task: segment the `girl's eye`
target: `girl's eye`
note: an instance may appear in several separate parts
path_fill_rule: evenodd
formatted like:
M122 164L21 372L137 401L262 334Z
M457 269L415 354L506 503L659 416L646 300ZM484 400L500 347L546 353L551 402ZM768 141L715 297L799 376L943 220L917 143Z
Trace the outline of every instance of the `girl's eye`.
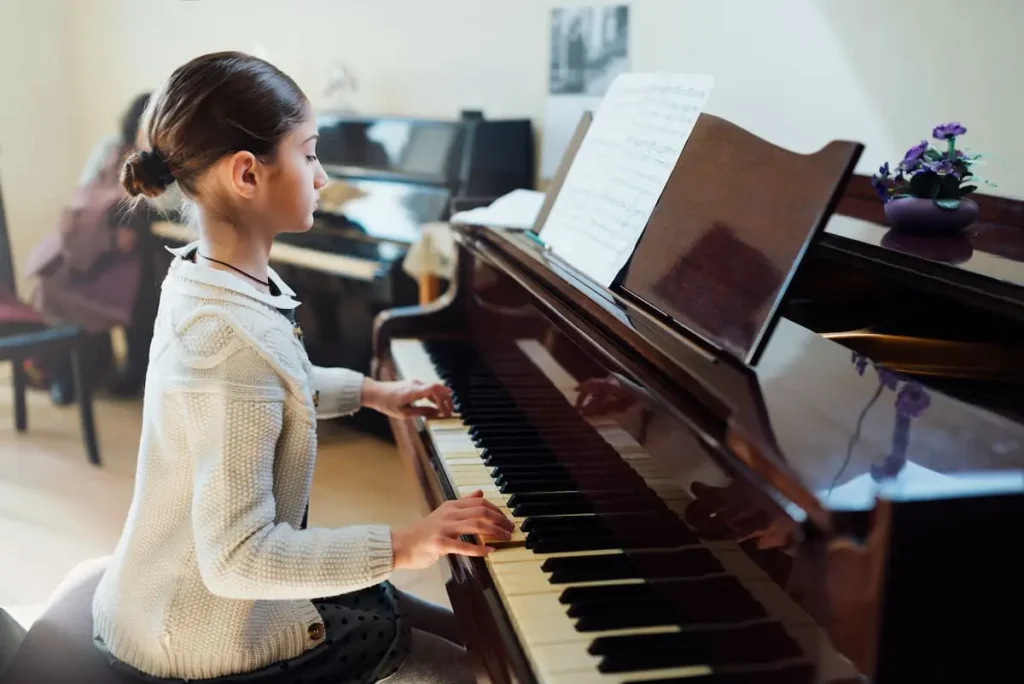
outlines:
M315 162L319 159L316 155L308 155L306 158L310 163Z

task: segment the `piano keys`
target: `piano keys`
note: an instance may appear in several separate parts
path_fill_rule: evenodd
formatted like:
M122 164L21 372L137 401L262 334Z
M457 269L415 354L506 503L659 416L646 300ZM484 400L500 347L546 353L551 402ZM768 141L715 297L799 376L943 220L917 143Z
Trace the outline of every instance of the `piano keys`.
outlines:
M447 294L429 306L386 312L376 319L373 366L378 377L444 382L454 393L457 415L448 419L391 420L395 438L431 506L478 489L513 518L517 532L485 559L450 557L447 588L480 681L561 683L598 682L790 683L996 681L1014 671L1012 639L996 622L1017 615L1023 569L1008 548L1024 509L1024 424L935 389L927 378L900 374L788 318L790 285L852 172L859 147L837 142L806 158L791 156L718 119L703 114L632 257L611 288L600 288L524 235L483 227L455 226L459 272ZM738 188L758 187L761 203L747 206L716 184L714 166ZM792 177L815 178L815 183L791 184Z
M627 431L607 419L582 420L575 408L577 381L537 341L527 340L487 350L483 356L464 342L396 339L390 347L398 376L445 383L452 389L458 417L424 422L451 498L479 490L517 523L510 541L481 540L500 548L484 561L542 682L632 681L639 671L646 678L691 678L695 681L789 681L810 669L803 653L814 650L819 631L799 607L732 543L705 543L682 521L689 495ZM732 679L713 674L724 665L734 666Z

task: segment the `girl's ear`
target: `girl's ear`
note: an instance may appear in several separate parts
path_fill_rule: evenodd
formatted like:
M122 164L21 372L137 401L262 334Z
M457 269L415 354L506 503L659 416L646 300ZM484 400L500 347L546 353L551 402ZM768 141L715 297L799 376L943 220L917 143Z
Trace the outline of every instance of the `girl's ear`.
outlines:
M250 198L255 195L259 180L260 170L258 161L252 153L247 151L239 151L232 155L227 166L230 175L229 184L232 190L242 197Z

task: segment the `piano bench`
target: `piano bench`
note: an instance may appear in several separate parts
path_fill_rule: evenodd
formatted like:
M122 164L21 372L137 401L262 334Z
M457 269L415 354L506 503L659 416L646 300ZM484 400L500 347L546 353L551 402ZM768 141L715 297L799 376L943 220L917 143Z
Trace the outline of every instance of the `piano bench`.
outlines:
M112 669L104 657L93 645L92 597L109 559L104 557L81 562L73 569L55 591L45 611L29 629L5 672L0 673L0 681L6 684L117 684L127 682L124 676Z

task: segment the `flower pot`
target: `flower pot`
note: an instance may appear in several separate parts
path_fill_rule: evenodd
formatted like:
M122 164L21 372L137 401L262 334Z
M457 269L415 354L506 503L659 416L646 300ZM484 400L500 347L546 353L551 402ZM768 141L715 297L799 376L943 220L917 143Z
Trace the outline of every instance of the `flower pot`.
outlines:
M977 218L979 209L977 204L969 198L962 199L957 209L945 209L935 204L931 199L905 197L889 200L884 207L886 216L893 230L908 234L931 235L957 235Z

